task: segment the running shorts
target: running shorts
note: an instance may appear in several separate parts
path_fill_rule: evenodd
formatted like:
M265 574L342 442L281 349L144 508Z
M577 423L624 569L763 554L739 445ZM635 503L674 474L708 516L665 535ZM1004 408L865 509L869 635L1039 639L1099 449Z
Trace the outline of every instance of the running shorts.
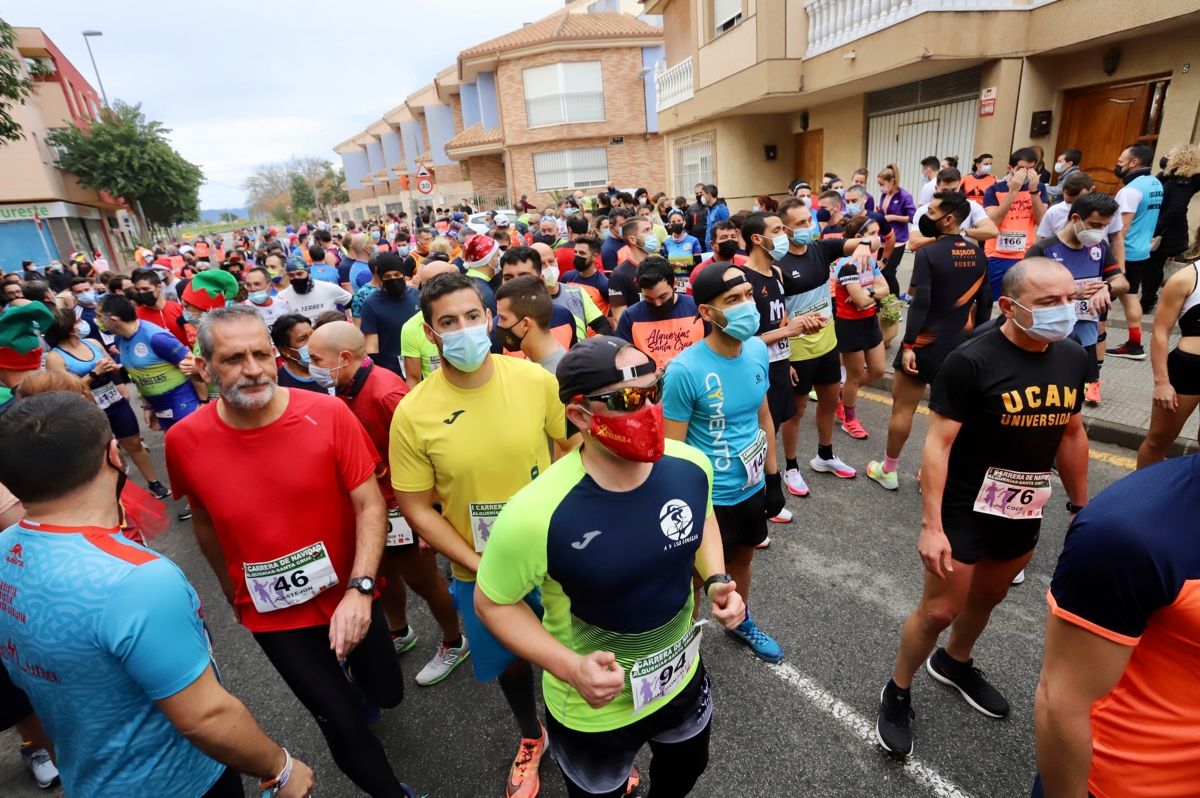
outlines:
M960 509L943 506L943 528L951 546L953 559L966 564L973 564L983 557L999 561L1016 559L1034 549L1038 541L1040 532L1040 519L1022 520L1004 520L986 516L981 520L972 508Z
M789 362L797 380L793 391L798 394L807 395L814 387L837 384L841 383L841 365L837 347L824 354L814 358Z
M956 337L952 343L933 343L913 350L916 354L916 361L918 373L914 376L903 370L902 362L904 350L903 346L897 353L893 364L895 372L902 372L906 376L911 377L927 384L932 384L943 362L948 355L963 339Z
M1184 352L1177 348L1168 353L1167 364L1169 382L1179 395L1200 395L1200 355Z
M33 713L32 707L26 694L12 682L4 666L0 664L0 730L6 730Z
M714 511L720 530L726 562L730 560L738 547L755 547L768 537L766 513L765 484L762 489L738 504L724 506L714 505Z
M476 679L481 682L489 682L496 679L519 658L508 650L486 627L476 613L474 601L475 583L450 579L449 590L455 607L462 619L465 633L470 643L472 664ZM525 596L525 601L541 619L543 612L539 588Z
M792 391L790 363L786 358L769 363L767 400L773 423L777 430L785 422L792 418L796 414L795 402Z
M1125 275L1129 285L1128 294L1132 296L1138 294L1147 264L1150 261L1149 260L1133 261L1127 260L1125 263Z
M140 434L140 428L137 417L128 400L122 399L105 409L113 436L120 439Z
M849 319L835 318L838 352L856 352L870 350L882 343L882 333L876 315L865 318L857 319Z

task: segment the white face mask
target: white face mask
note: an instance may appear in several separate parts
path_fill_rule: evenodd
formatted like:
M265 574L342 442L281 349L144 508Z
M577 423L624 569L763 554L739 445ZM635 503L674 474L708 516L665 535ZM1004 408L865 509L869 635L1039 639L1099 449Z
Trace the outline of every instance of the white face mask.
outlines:
M549 267L544 267L542 273L544 281L548 287L552 287L557 284L559 276L559 269L556 265Z
M1054 164L1054 170L1056 174L1062 174L1066 169L1066 163L1059 161Z
M981 164L979 168L979 174L986 175L990 174L992 168L992 164Z
M1083 227L1075 227L1076 236L1082 246L1088 248L1098 245L1106 239L1107 234L1105 229L1094 229Z

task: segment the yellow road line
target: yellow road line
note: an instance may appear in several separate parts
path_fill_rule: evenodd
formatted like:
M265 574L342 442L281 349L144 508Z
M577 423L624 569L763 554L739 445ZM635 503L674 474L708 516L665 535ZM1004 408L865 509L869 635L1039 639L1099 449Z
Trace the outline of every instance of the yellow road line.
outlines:
M1089 456L1093 459L1132 471L1136 468L1136 460L1130 457L1089 449ZM862 389L858 392L860 397L881 404L892 405L891 397L873 389ZM927 415L929 411L925 404L919 404L917 408L918 413Z

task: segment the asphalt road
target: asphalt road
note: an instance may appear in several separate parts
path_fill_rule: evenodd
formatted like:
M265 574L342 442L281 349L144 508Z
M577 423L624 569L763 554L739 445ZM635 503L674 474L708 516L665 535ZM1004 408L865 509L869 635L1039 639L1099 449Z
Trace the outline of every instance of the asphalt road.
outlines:
M977 649L977 663L1012 702L1012 715L1004 721L989 720L922 672L914 683L915 755L906 765L887 758L872 738L879 691L889 675L901 624L919 597L923 572L915 548L921 509L914 476L928 416L918 414L911 443L901 463L901 491L889 494L861 474L865 461L881 456L889 407L883 394L872 390L860 403L860 417L873 437L861 443L836 430L835 452L861 471L858 479L846 481L808 471L806 459L815 453L815 431L806 417L801 445L802 463L813 491L808 498L787 497L796 519L789 525L772 527L772 547L757 556L751 606L761 627L778 638L787 653L783 665L767 667L734 641L710 627L701 648L713 683L716 710L710 764L694 796L893 796L903 798L1028 795L1035 768L1032 711L1046 607L1045 595L1065 530L1064 495L1058 483L1027 578L996 611ZM432 798L501 797L507 768L516 749L517 732L497 687L475 683L467 666L436 687L420 688L411 680L436 645L436 626L416 597L410 599L411 620L421 637L418 647L403 657L408 693L399 708L386 713L376 728L400 778ZM334 766L316 726L232 616L185 523L177 524L154 544L183 567L205 602L225 685L248 705L267 732L316 769L319 796L352 796L360 794ZM0 734L0 794L12 798L43 795L22 772L12 732ZM1089 475L1092 495L1129 471L1133 452L1094 444ZM542 795L553 798L566 795L556 766L544 760ZM148 441L161 463L161 435ZM638 763L646 775L649 761L644 752ZM274 495L264 478L264 500Z

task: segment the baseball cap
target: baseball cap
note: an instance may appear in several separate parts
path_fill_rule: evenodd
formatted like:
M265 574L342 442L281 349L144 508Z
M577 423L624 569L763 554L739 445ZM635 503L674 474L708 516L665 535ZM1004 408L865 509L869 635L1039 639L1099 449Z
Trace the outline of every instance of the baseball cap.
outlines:
M501 213L497 213L494 220L496 227L507 227L511 224L506 214Z
M559 387L559 398L565 404L578 397L588 395L603 387L653 373L658 369L654 360L647 355L647 362L638 366L619 368L614 364L618 354L622 349L634 346L627 341L618 337L602 335L584 339L568 350L560 362L556 371Z
M740 273L735 277L727 280L724 276L725 272L731 268L737 268L728 263L712 263L701 270L691 284L693 298L697 305L709 304L721 294L730 289L747 282L746 277Z

